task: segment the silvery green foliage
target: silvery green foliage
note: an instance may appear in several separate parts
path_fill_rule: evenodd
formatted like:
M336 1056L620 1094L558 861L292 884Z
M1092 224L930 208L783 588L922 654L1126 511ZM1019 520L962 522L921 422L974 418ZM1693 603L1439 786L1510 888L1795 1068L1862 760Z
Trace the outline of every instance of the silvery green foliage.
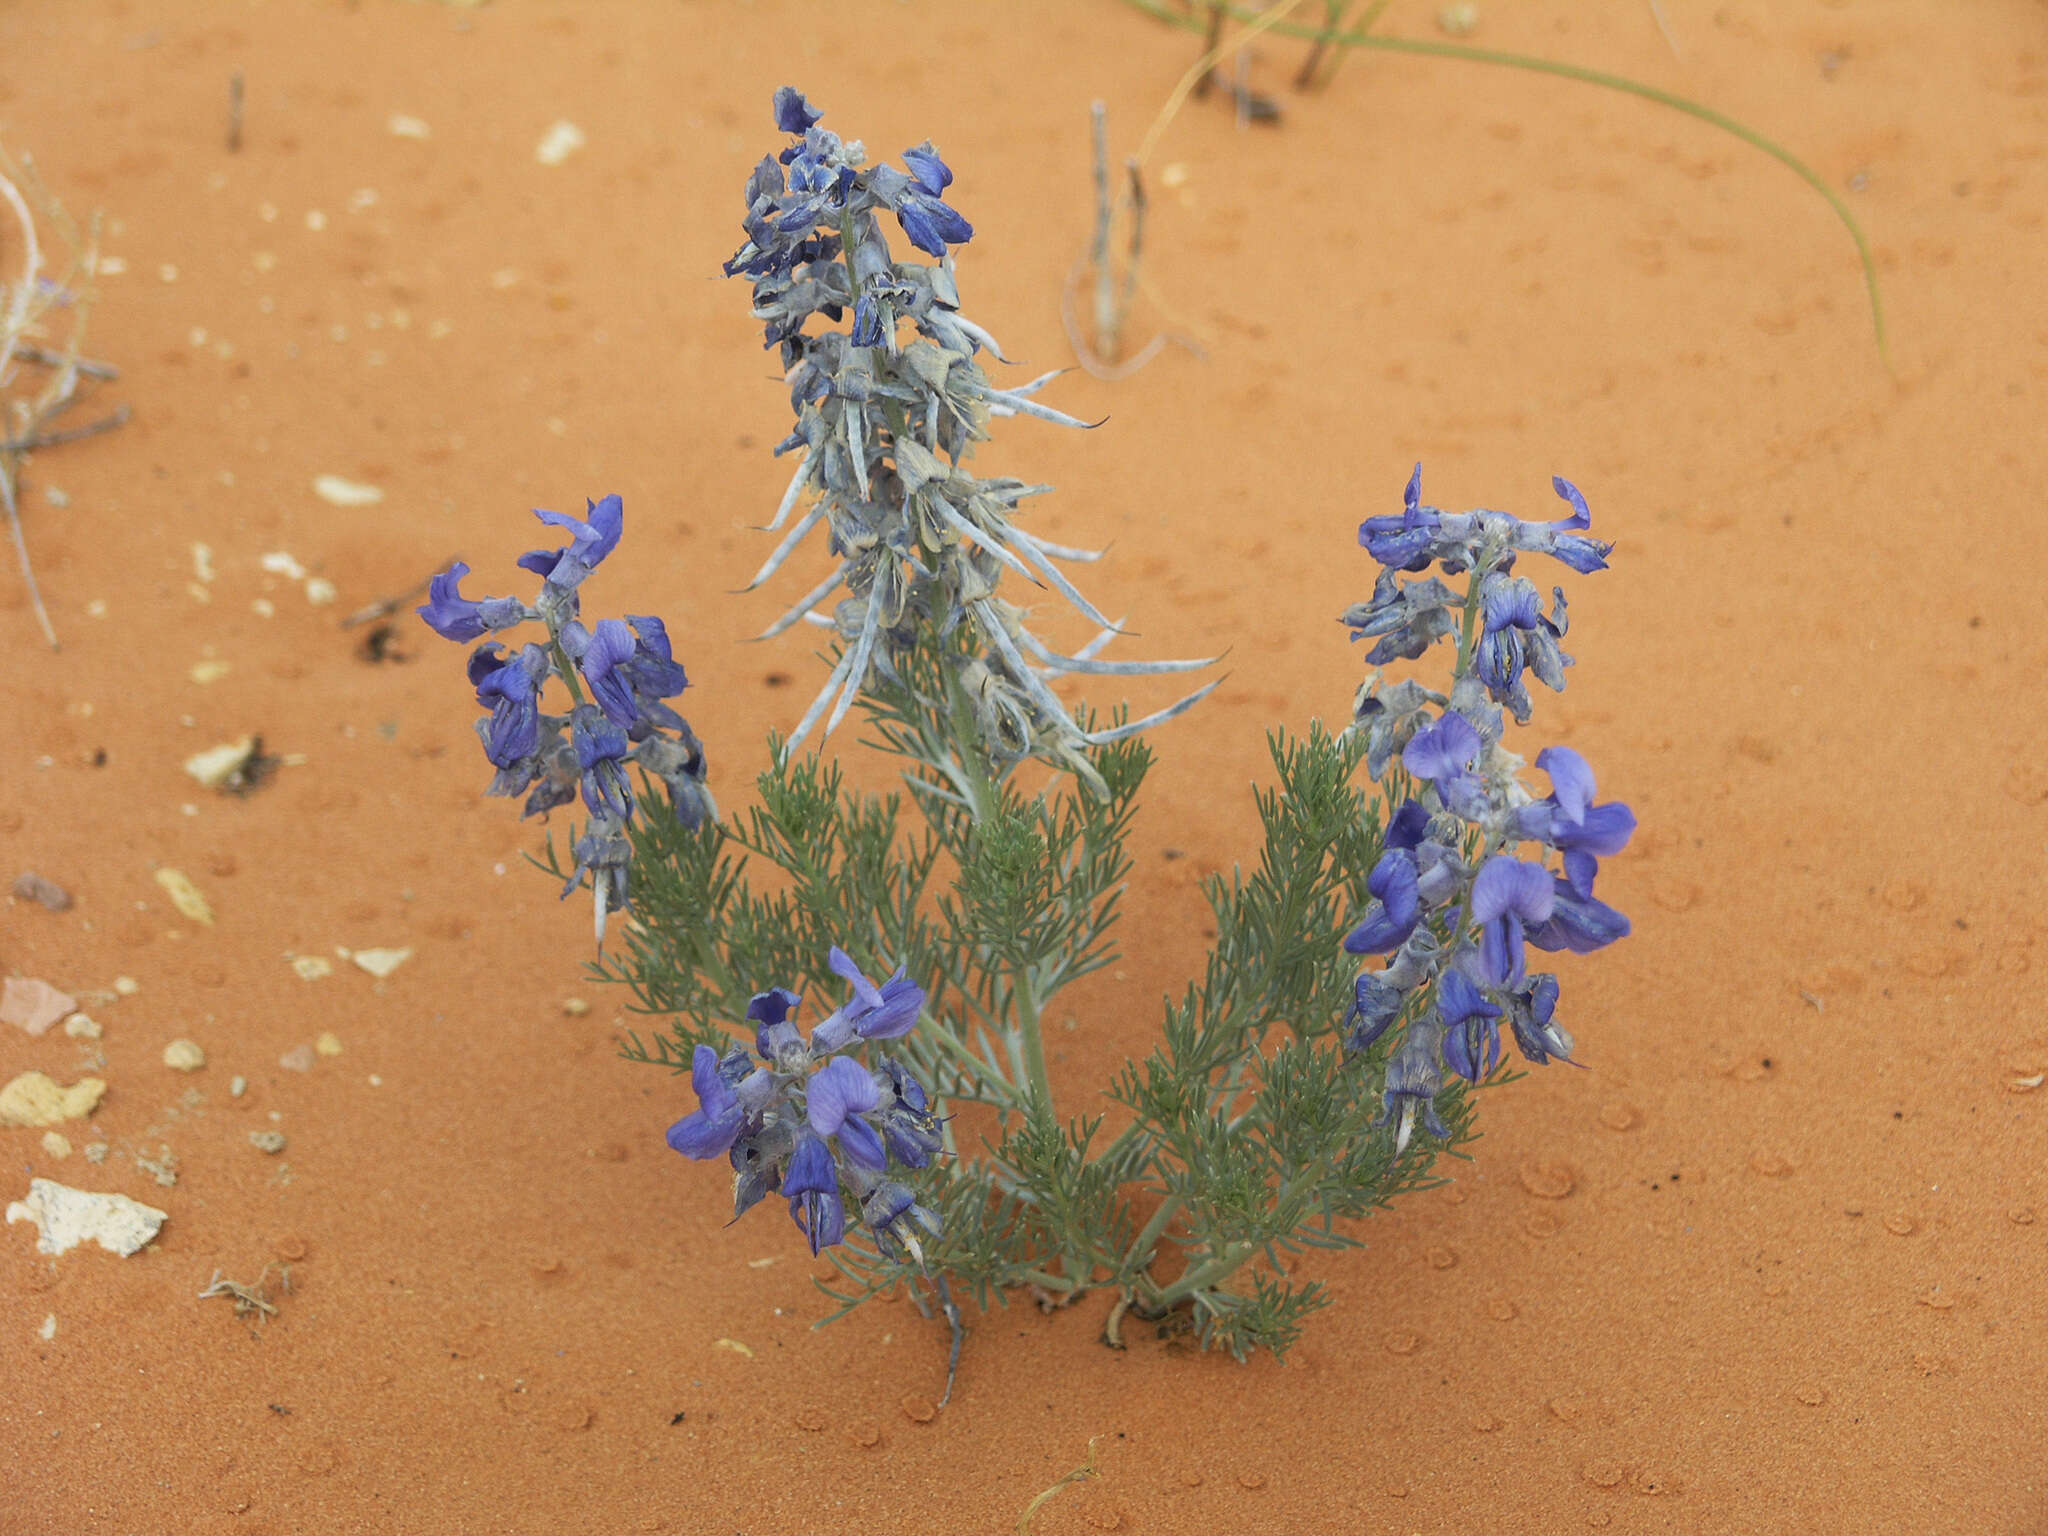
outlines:
M993 417L1025 415L1077 428L1086 424L1033 398L1055 373L1007 389L990 382L980 358L1003 358L994 336L963 314L950 248L971 238L972 227L940 197L953 175L929 143L903 153L908 172L866 163L865 147L817 126L821 115L788 87L776 99L776 120L795 142L757 165L747 184L746 241L725 271L753 278L753 311L782 359L796 424L776 450L801 456L768 530L785 532L748 587L772 577L813 532L823 527L837 567L764 631L765 639L804 619L832 629L842 644L830 675L785 745L797 750L822 719L829 734L873 680L899 680L899 661L924 635L965 629L973 638L949 670L989 754L1001 762L1036 756L1100 788L1087 749L1136 734L1189 708L1216 683L1149 718L1090 730L1078 723L1045 682L1059 672L1127 676L1195 670L1208 661L1110 661L1099 654L1118 631L1054 563L1099 559L1099 554L1043 540L1018 522L1024 502L1048 489L1011 478L978 478L963 465ZM998 593L1005 576L1056 593L1101 630L1077 655L1058 654L1027 627L1024 607ZM883 216L892 214L911 244L937 260L897 260Z

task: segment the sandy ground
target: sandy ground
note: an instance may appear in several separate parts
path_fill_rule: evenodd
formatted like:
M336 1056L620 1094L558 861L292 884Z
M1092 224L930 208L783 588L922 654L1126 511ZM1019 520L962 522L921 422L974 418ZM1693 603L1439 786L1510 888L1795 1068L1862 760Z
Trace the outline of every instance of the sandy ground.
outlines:
M457 651L408 621L382 664L336 618L461 554L489 573L531 542L527 508L622 492L632 557L606 569L605 608L667 614L722 798L735 805L819 674L803 640L743 644L800 586L730 597L761 557L786 409L737 285L718 280L775 85L795 82L877 150L938 139L978 235L960 265L970 311L1031 366L1067 362L1058 296L1088 227L1087 102L1131 145L1193 55L1189 38L1106 0L1005 5L186 3L20 0L0 11L0 132L75 210L105 209L109 275L92 334L134 422L31 465L24 518L64 651L43 649L9 556L0 572L0 847L77 894L69 913L0 905L0 967L79 993L103 1040L0 1030L0 1073L100 1074L109 1093L59 1161L31 1128L0 1131L10 1201L36 1176L133 1195L170 1213L144 1255L37 1255L29 1226L0 1227L0 1531L46 1532L1000 1531L1095 1444L1099 1474L1044 1507L1037 1531L2036 1531L2048 1528L2048 1090L2037 960L2048 970L2042 398L2048 395L2048 10L2026 0L1665 0L1680 59L1636 0L1485 5L1476 42L1637 74L1774 132L1850 195L1880 254L1895 368L1879 361L1849 239L1792 174L1701 124L1588 87L1425 59L1357 58L1274 129L1241 130L1215 101L1184 112L1160 148L1150 279L1209 350L1054 394L1104 430L1009 427L987 462L1057 483L1044 531L1117 546L1090 586L1160 656L1231 647L1230 680L1198 715L1162 733L1120 969L1085 998L1053 1070L1070 1109L1145 1041L1202 950L1198 878L1249 852L1265 727L1342 717L1360 666L1331 617L1371 586L1355 522L1393 507L1417 457L1432 501L1549 516L1554 471L1586 489L1615 569L1573 584L1573 685L1537 723L1583 750L1644 830L1603 880L1636 936L1567 971L1568 1016L1591 1071L1543 1071L1485 1100L1485 1137L1453 1183L1372 1222L1367 1250L1313 1263L1339 1297L1286 1366L1095 1343L1107 1296L1053 1318L1016 1306L977 1325L955 1403L936 1417L944 1331L899 1304L818 1332L810 1265L773 1212L726 1229L726 1189L661 1144L687 1088L612 1056L619 1001L583 983L588 913L519 865L536 832L485 800ZM246 800L199 790L180 762L247 731L296 761ZM197 1291L268 1265L278 1315L259 1326ZM347 964L308 982L288 962L341 947L416 951L384 981ZM382 503L341 511L313 495L321 473L382 487ZM218 920L181 918L153 874L189 874ZM281 550L337 589L329 607L259 562ZM247 78L245 147L224 146L228 77ZM565 117L589 142L554 168L534 148ZM1401 0L1385 28L1435 38L1434 7ZM297 1073L279 1058L328 1032L342 1050ZM211 1057L191 1078L160 1062L181 1035ZM1299 53L1270 43L1257 78L1279 88Z

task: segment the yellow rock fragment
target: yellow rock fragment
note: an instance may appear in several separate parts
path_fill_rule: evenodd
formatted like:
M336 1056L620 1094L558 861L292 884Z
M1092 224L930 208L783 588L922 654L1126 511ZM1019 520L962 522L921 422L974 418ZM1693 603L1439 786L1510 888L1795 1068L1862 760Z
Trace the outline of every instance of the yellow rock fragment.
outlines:
M206 685L218 680L231 670L229 663L221 659L203 660L191 667L188 675L195 684Z
M163 889L179 912L190 920L210 928L214 923L214 913L205 898L189 878L181 871L167 866L158 869L155 874L156 883Z
M715 1341L715 1347L732 1351L750 1359L754 1358L755 1354L751 1347L740 1341L727 1337L721 1337Z
M310 955L301 955L292 959L291 964L294 971L304 980L312 981L332 975L333 968L332 963L322 956Z
M319 1056L333 1058L343 1053L343 1044L333 1032L323 1032L315 1041L314 1048Z
M181 1037L172 1041L163 1049L162 1058L165 1065L174 1070L187 1073L195 1072L203 1068L206 1062L205 1052L197 1043Z
M57 1131L46 1131L40 1140L45 1154L56 1160L61 1160L71 1155L72 1147L69 1139Z
M40 1071L31 1071L19 1075L0 1089L0 1124L34 1127L48 1126L83 1118L92 1113L106 1091L106 1082L88 1076L67 1089Z

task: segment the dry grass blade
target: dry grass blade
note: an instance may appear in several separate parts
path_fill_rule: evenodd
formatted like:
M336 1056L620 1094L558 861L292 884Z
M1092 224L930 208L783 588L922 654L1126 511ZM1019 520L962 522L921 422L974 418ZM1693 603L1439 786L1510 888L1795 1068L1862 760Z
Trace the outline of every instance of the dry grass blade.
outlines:
M0 278L0 501L37 620L52 650L59 644L34 572L20 518L19 501L22 466L30 452L91 436L120 425L128 419L126 406L100 421L65 430L51 430L50 424L79 400L79 381L115 378L114 369L79 356L92 300L98 236L97 218L82 232L36 178L32 164L19 162L0 149L0 199L20 235L20 276L12 280ZM44 229L56 239L61 255L53 266L42 243ZM53 332L63 331L61 342L53 344ZM41 372L25 376L25 366Z

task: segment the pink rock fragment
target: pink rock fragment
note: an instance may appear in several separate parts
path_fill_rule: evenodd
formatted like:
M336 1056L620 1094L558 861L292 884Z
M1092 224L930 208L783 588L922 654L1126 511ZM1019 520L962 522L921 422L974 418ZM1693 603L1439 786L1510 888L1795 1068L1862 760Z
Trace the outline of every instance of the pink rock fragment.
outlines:
M0 991L0 1022L15 1024L32 1036L39 1036L76 1010L76 999L41 980L8 977L4 983L4 991Z

